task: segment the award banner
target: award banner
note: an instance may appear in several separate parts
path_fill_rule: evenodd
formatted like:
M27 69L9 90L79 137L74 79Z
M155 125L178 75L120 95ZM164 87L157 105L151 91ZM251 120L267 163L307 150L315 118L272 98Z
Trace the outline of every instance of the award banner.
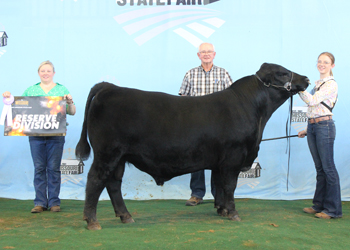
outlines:
M5 123L8 125L4 127L4 135L7 136L66 136L66 101L61 97L39 96L18 96L14 97L14 101L11 106L12 114L12 123Z

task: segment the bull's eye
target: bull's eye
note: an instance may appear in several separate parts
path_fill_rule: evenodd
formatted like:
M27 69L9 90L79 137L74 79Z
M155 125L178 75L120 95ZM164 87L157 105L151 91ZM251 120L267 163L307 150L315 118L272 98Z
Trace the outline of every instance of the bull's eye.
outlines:
M278 72L275 74L280 77L288 76L288 73Z

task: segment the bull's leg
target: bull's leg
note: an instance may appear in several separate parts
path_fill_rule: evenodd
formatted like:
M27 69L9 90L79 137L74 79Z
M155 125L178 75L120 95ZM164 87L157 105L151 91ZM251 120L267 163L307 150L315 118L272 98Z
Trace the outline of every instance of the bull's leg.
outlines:
M121 221L124 223L133 223L134 221L132 217L128 211L123 200L121 190L122 178L124 173L125 167L125 162L119 163L113 174L108 180L106 184L107 190L111 200L112 204L113 205L116 217L120 217Z
M225 169L222 176L224 185L223 190L224 188L224 206L219 208L218 209L218 214L219 214L226 217L227 216L230 220L241 221L241 220L235 208L234 197L234 192L236 188L239 172L235 171L232 171L232 169L226 168Z
M88 175L86 187L86 193L83 219L88 222L87 223L87 228L90 230L99 230L102 228L101 227L97 219L96 214L97 206L100 195L105 187L104 181L100 179L96 170L96 165L95 159L92 165L88 174Z
M218 209L224 206L224 190L223 188L221 176L219 170L212 170L212 178L214 182L215 188L216 190L214 200L214 207Z

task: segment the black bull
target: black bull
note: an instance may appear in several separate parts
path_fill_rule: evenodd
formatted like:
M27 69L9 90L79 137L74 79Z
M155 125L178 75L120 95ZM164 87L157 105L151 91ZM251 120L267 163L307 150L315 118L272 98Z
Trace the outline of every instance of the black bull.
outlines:
M239 79L225 90L201 97L183 97L156 92L150 92L120 87L104 82L95 85L91 90L86 103L85 116L80 140L76 148L76 157L85 161L89 156L90 152L87 133L94 153L94 159L88 175L84 213L84 219L88 224L88 229L100 229L96 214L97 204L101 193L106 187L117 216L125 223L134 222L123 201L121 190L121 184L126 162L132 163L135 167L151 175L159 186L174 177L204 169L211 169L216 190L215 206L219 215L226 216L232 220L240 220L238 213L235 209L234 193L240 171L249 169L257 156L265 125L275 110L280 106L293 94L306 89L309 84L308 78L292 72L278 65L264 63L256 74Z

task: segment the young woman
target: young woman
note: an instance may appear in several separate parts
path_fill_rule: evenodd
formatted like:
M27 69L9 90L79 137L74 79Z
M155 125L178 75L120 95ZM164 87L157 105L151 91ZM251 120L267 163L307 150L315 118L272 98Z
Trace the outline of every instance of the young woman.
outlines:
M335 58L330 52L324 52L319 55L317 63L317 68L320 74L320 80L316 81L314 89L309 93L305 91L299 93L300 97L308 106L307 116L308 118L308 124L307 129L298 133L299 138L303 138L307 133L307 139L309 148L314 161L317 174L316 179L316 188L313 200L314 206L302 209L305 213L314 214L316 217L326 219L342 217L341 193L340 186L339 176L334 163L334 143L336 132L335 125L332 117L333 115L332 110L337 100L338 86L333 76L332 70L335 65Z
M55 212L60 212L60 201L59 197L61 181L60 165L65 141L65 136L29 136L30 148L35 170L34 177L35 198L34 203L34 208L30 211L33 213L39 213L50 208L50 211ZM75 114L76 110L72 97L66 87L53 81L53 79L55 72L53 64L49 61L45 61L38 67L38 72L41 82L38 83L26 89L22 96L63 96L67 104L66 110L68 114L73 115ZM3 93L3 97L10 98L11 93L7 91Z

